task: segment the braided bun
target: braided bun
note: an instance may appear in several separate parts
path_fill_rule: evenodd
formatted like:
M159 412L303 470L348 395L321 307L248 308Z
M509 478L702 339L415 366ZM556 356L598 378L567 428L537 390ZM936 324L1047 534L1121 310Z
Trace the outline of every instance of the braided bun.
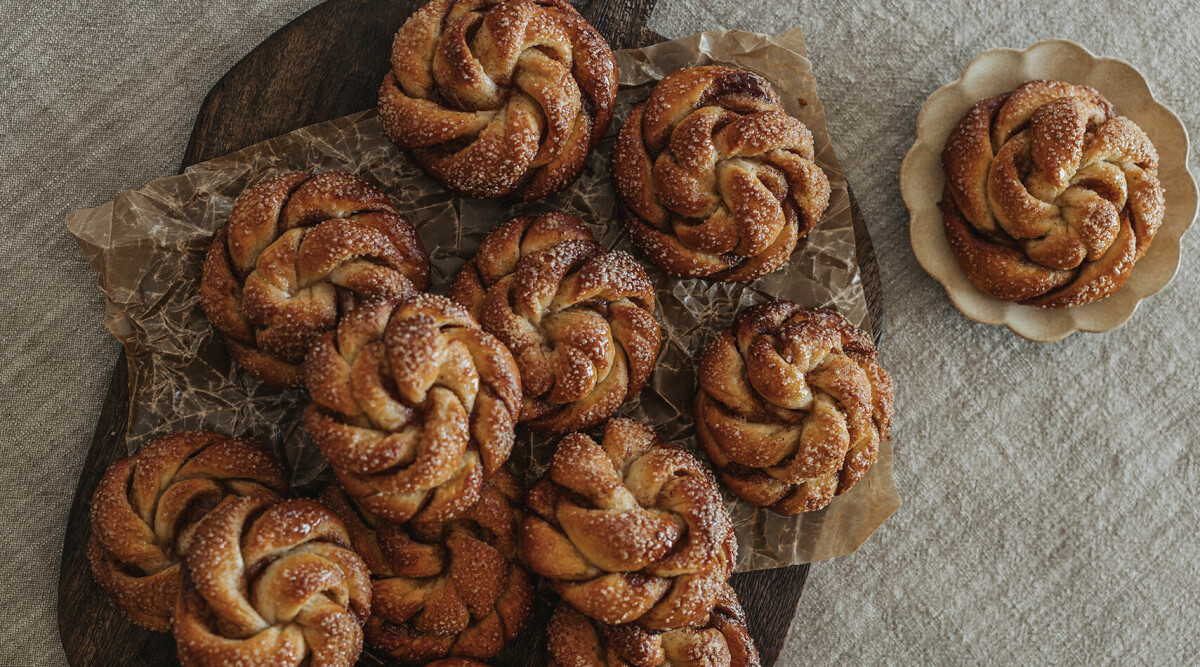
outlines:
M635 108L622 126L612 157L613 180L624 206L623 219L633 239L650 260L671 274L734 282L749 281L775 271L787 261L798 242L820 219L829 203L830 185L826 174L816 165L812 134L803 123L787 114L767 80L751 72L728 66L704 66L680 70L659 81L646 103Z
M429 270L427 254L412 226L398 214L387 195L356 176L339 171L316 175L295 171L263 181L245 191L235 203L228 223L218 231L206 256L200 287L200 302L212 325L221 333L233 358L261 381L280 388L303 385L302 363L313 341L336 326L340 315L365 299L403 297L427 287Z
M551 667L581 666L598 667L681 667L701 664L711 667L758 667L760 663L757 652L746 625L745 615L732 588L725 584L711 613L702 623L665 631L650 631L635 624L609 625L588 618L567 604L560 602L555 608L547 628L547 643Z
M601 444L580 433L568 434L559 445L547 474L530 489L528 504L532 514L524 518L523 547L532 570L549 580L565 601L586 615L609 624L636 623L651 630L671 629L701 622L709 615L732 569L737 549L732 523L715 482L696 458L678 445L662 444L652 428L624 418L607 422Z
M314 345L304 368L312 401L304 415L308 432L330 463L341 485L368 511L394 522L440 523L463 513L478 499L482 483L498 471L511 455L515 424L522 403L518 368L507 348L480 328L463 307L441 296L418 294L405 299L367 302L345 316L335 332L328 332Z
M484 238L475 256L458 274L450 296L468 307L484 329L495 335L512 351L521 372L525 400L520 419L541 432L558 433L587 429L612 416L623 402L639 393L648 379L660 349L661 331L654 317L654 287L639 263L625 252L604 250L583 221L563 213L548 213L538 217L518 216L500 225Z
M395 35L390 68L379 93L379 109L385 130L394 144L412 151L414 158L436 179L457 194L481 198L510 197L532 202L562 190L578 177L589 153L604 135L611 120L617 87L616 61L604 39L564 0L432 0L411 16Z
M180 563L190 551L197 526L208 513L233 498L246 496L276 499L287 492L286 474L276 458L258 443L247 439L233 439L205 431L176 432L157 438L138 453L113 464L100 481L93 496L90 516L92 532L88 545L88 556L94 575L128 618L150 630L167 632L180 580Z
M523 500L524 490L514 476L502 468L483 488L479 501L461 516L445 524L392 524L356 507L341 489L331 486L321 497L347 524L354 546L368 564L374 579L373 610L365 629L368 645L407 665L449 656L485 659L493 657L526 625L534 598L533 578L516 561L521 513L516 508Z
M198 528L194 548L188 556L184 583L175 606L173 632L183 667L215 665L353 665L362 651L362 625L371 612L371 583L366 564L350 548L346 529L334 514L315 500L294 499L277 502L261 497L241 497L217 508Z
M942 205L948 241L969 278L979 289L995 297L1041 307L1059 308L1082 305L1111 295L1125 283L1135 263L1146 253L1164 217L1164 192L1157 176L1158 154L1147 136L1133 121L1115 114L1111 104L1092 88L1056 81L1031 81L1008 93L980 101L963 116L948 138L942 157L947 179Z
M808 308L783 300L754 306L740 313L731 327L721 332L703 353L698 374L700 387L695 403L697 436L730 492L756 505L769 507L785 515L825 508L836 494L847 492L875 462L881 440L888 437L892 421L892 386L889 374L878 365L876 349L868 337L833 310Z

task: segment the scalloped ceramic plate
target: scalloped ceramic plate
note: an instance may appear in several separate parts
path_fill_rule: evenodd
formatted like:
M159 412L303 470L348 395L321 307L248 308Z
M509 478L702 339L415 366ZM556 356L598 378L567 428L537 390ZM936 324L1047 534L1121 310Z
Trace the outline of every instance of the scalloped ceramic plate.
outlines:
M1189 142L1186 129L1175 114L1154 99L1143 75L1130 64L1112 58L1096 57L1081 45L1067 40L1047 40L1023 50L1003 48L985 52L970 63L958 80L939 89L926 101L917 119L916 140L901 167L901 192L911 215L910 236L913 250L921 266L945 288L952 302L966 317L981 323L1002 324L1026 339L1043 342L1058 340L1078 331L1103 332L1113 330L1130 319L1141 300L1162 290L1173 279L1180 261L1180 240L1193 222L1197 208L1197 188L1187 164ZM983 293L970 282L948 244L938 204L945 184L940 155L946 138L961 116L980 99L1012 90L1026 81L1040 79L1060 80L1095 87L1113 103L1117 111L1143 127L1160 154L1159 176L1166 192L1165 218L1149 250L1135 266L1125 286L1109 297L1084 306L1061 309L1042 309L1001 300Z

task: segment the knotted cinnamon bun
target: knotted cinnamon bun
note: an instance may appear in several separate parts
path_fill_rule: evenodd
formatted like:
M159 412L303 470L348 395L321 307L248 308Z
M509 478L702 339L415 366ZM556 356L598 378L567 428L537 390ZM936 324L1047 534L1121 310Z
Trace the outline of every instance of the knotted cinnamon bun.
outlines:
M941 205L949 244L971 281L981 290L998 298L1048 308L1078 306L1104 298L1124 285L1135 263L1146 253L1164 217L1164 190L1157 176L1158 154L1147 136L1132 120L1116 114L1110 102L1091 88L1057 81L1032 81L1008 93L981 100L965 114L948 138L943 155L947 184Z

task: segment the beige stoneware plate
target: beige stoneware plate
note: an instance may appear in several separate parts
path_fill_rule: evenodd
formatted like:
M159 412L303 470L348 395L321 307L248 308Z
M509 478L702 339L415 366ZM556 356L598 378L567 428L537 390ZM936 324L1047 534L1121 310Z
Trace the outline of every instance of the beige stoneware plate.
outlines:
M1186 128L1174 113L1154 99L1143 75L1131 65L1118 59L1097 57L1077 43L1066 40L1046 40L1022 50L1004 48L987 51L969 63L958 80L937 90L925 103L917 119L916 140L902 164L900 178L902 194L911 216L910 237L913 250L922 267L944 286L952 302L966 317L981 323L1005 325L1020 336L1042 343L1059 340L1077 331L1106 332L1121 326L1132 316L1141 300L1162 290L1173 278L1180 262L1180 239L1192 224L1197 212L1197 187L1187 165L1189 142ZM1165 218L1148 252L1135 266L1125 286L1105 299L1078 308L1042 309L997 299L980 291L970 282L948 244L938 203L945 187L940 155L949 132L968 109L983 98L1012 90L1026 81L1041 79L1060 80L1095 87L1114 104L1116 111L1142 126L1160 154L1159 176L1166 192Z

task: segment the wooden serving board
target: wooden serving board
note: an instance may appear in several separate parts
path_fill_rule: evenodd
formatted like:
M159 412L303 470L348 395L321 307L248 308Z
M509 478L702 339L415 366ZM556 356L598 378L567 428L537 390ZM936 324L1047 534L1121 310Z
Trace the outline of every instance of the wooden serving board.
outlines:
M201 108L181 167L185 168L305 126L373 107L385 72L393 34L423 0L328 0L285 26L244 57L212 88ZM90 500L105 469L127 454L125 440L130 398L127 366L123 352L113 375L69 515L60 571L58 614L60 637L71 665L177 665L174 643L169 634L147 632L124 619L92 578L86 556ZM764 665L775 664L790 626L810 566L800 566L735 574L731 582L738 593ZM645 28L656 0L593 0L575 4L615 49L643 47L665 39ZM883 321L879 276L871 242L856 203L851 193L858 254L872 325L878 343ZM492 662L499 665L539 665L545 662L541 633L548 611L542 606L525 632ZM381 664L378 658L367 654L360 664Z

